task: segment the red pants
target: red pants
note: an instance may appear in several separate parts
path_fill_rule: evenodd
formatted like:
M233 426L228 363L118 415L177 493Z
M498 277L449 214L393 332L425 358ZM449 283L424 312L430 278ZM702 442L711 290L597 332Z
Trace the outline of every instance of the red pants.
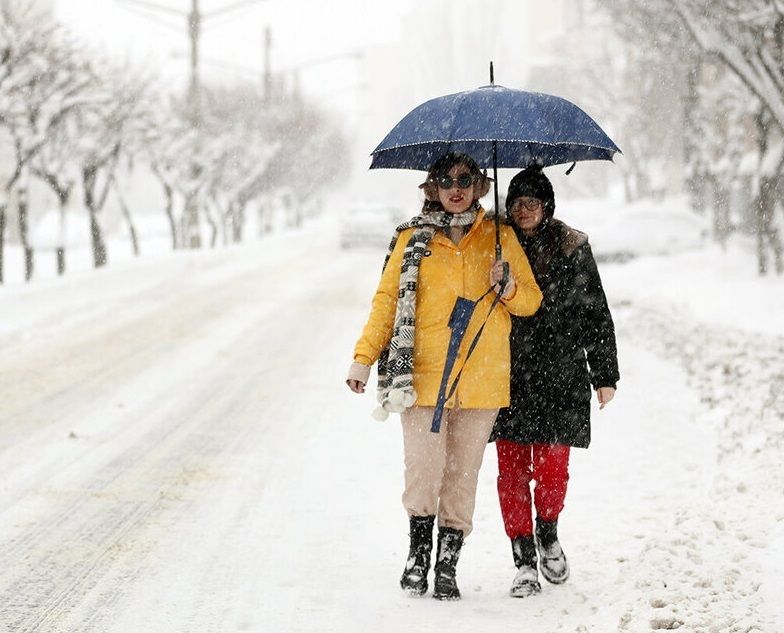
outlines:
M522 536L527 536L533 534L532 501L530 487L531 480L535 480L534 500L537 516L543 520L550 521L557 519L564 506L568 479L568 464L570 447L566 445L538 444L522 444L500 439L496 441L499 473L497 483L500 505L506 532L510 539Z

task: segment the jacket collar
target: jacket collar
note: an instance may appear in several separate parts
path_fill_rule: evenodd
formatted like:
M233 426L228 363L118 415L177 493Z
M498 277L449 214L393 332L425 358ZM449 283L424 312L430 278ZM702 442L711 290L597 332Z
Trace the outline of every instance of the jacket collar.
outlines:
M480 207L477 213L477 216L474 222L462 238L458 244L456 244L443 233L439 231L434 235L433 239L453 249L464 248L473 237L476 232L480 229L484 220L485 220L486 212L484 208Z

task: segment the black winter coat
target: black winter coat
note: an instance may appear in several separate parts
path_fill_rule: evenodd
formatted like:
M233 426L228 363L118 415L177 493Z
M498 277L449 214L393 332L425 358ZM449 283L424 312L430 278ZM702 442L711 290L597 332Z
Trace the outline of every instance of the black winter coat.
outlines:
M492 438L500 438L522 443L560 444L588 448L590 441L590 411L591 387L615 387L619 377L614 326L593 255L586 235L550 218L533 237L525 236L519 228L513 227L532 265L536 280L544 295L540 310L532 317L512 317L511 346L511 406L500 411Z

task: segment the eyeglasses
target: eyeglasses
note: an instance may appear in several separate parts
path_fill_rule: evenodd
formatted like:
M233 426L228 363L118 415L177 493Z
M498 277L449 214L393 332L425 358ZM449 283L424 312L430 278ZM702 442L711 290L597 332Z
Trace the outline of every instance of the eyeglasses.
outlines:
M535 198L517 198L511 205L511 212L520 211L523 207L529 211L534 211L538 209L543 203L541 199Z
M451 189L455 184L460 188L465 189L471 186L474 182L474 177L466 172L454 178L448 175L440 176L436 178L436 182L439 188L446 190Z

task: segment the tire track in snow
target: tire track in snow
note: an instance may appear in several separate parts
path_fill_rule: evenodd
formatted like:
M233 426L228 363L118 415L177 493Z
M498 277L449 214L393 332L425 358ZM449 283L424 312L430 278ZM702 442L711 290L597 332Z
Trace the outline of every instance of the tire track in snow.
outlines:
M240 381L231 362L232 357L244 368L252 368L256 350L266 348L277 361L288 357L290 324L271 327L267 318L259 325L269 333L239 343L233 350L223 350L222 367L204 376L200 399L177 413L180 423L166 428L167 416L161 416L156 425L157 433L146 434L91 477L84 489L75 491L73 502L60 509L60 513L33 527L14 543L7 543L2 555L5 570L3 586L4 620L17 631L60 630L61 622L70 613L81 613L89 621L106 623L104 617L95 617L120 595L122 584L133 583L138 579L132 569L123 576L123 583L102 589L102 579L121 556L123 545L131 535L149 525L154 517L171 512L172 500L177 498L176 490L183 485L180 476L184 467L203 468L200 464L218 461L221 453L236 445L225 427L217 431L209 430L218 420L240 418L246 427L240 437L254 431L248 420L237 415L252 385L267 370L256 361L256 371ZM80 603L89 592L102 595L94 609L85 609ZM254 300L247 287L238 294L240 301ZM303 351L309 343L305 337L300 337L296 348ZM220 385L222 395L216 398L210 386ZM123 493L139 498L131 503L123 502ZM288 293L276 290L278 300L285 301ZM85 556L78 553L86 544L90 552ZM95 498L100 498L109 508L99 507ZM134 489L140 480L145 483L142 490ZM104 383L111 388L112 379Z
M84 559L77 562L83 567L85 577L93 573L100 565L103 554L110 550L112 544L122 539L128 527L143 521L166 497L166 490L172 485L170 473L153 463L140 472L139 465L149 456L185 437L192 431L193 420L208 404L210 391L208 383L199 391L200 399L189 403L187 409L178 411L172 406L165 408L163 417L159 411L151 429L132 439L131 445L114 447L123 451L117 456L110 456L106 464L99 463L99 468L84 484L77 480L72 502L62 507L55 516L46 517L44 523L23 534L21 538L7 544L2 556L7 560L28 560L31 552L53 557L51 565L57 568L60 563L57 557L61 551L78 552L87 543L97 548L101 555L86 566ZM48 573L49 560L33 557L33 564L22 571L22 585L30 578L44 579ZM143 479L153 494L134 504L122 504L123 492L135 493L133 483L134 479ZM18 586L11 585L6 595L24 597L28 592ZM156 416L154 400L147 409L138 413ZM76 590L62 590L61 595L65 597ZM76 520L82 528L72 534ZM12 597L6 608L6 613L14 606ZM150 481L147 471L158 474ZM52 475L51 471L41 474L42 479ZM24 630L37 630L34 624ZM124 422L133 412L118 421ZM175 394L180 386L174 383ZM44 569L44 577L40 575L39 569ZM20 627L22 623L16 622L14 627ZM176 445L166 450L175 450Z

